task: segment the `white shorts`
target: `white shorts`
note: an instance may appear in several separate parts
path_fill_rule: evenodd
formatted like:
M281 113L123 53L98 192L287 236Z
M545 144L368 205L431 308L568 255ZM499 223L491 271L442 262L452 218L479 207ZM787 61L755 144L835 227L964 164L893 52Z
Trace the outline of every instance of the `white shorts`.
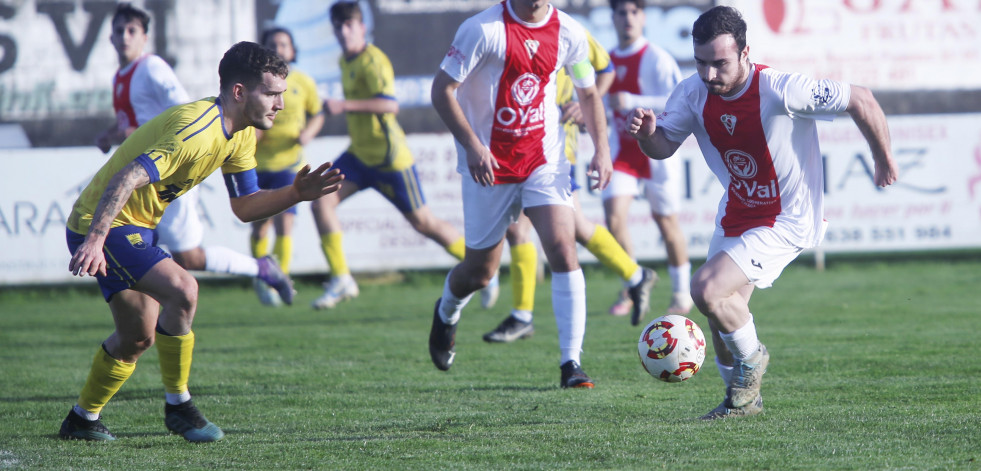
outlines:
M521 183L509 184L501 184L485 187L477 183L468 175L462 175L462 191L466 247L476 249L484 249L496 246L504 237L508 226L515 222L524 208L549 205L557 205L573 207L570 178L570 164L563 158L561 163L543 165L534 170L527 180Z
M620 171L614 171L610 184L602 192L603 201L614 197L623 196L635 197L640 191L645 196L654 214L666 216L678 213L681 209L683 172L680 158L669 158L664 160L657 160L651 159L651 178L647 179L639 178Z
M203 241L203 228L197 208L199 200L199 188L195 186L169 204L156 228L158 236L158 245L166 246L170 252L183 252L201 246Z
M720 252L725 252L736 263L752 284L761 289L770 287L786 267L802 252L803 248L792 244L770 227L759 227L750 230L737 237L724 237L721 231L716 231L710 243L707 259L711 258Z

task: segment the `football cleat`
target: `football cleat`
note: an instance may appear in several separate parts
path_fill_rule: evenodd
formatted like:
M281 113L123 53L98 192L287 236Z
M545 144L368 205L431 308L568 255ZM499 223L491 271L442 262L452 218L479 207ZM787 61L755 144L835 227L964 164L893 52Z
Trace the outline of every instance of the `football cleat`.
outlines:
M481 307L485 309L489 309L495 305L498 299L500 291L499 280L499 273L496 273L487 286L480 290L480 295Z
M281 269L279 265L273 257L268 255L257 259L259 270L257 278L275 290L283 302L288 305L292 304L295 293L292 280Z
M736 360L733 370L729 388L727 394L733 407L741 407L751 403L760 395L762 376L766 371L769 360L769 355L765 346L760 342L758 349L745 360Z
M563 388L581 388L592 389L594 386L593 380L589 378L578 363L573 360L569 360L560 366L561 371L560 386Z
M509 343L516 340L530 337L534 334L534 330L532 322L523 322L510 315L505 319L493 331L486 333L483 337L483 341L494 343Z
M727 396L720 405L706 414L700 417L701 420L710 420L723 419L733 417L745 417L759 414L763 412L763 403L761 394L757 396L752 402L741 407L732 407L729 399Z
M620 291L618 299L612 304L609 310L609 314L615 316L625 316L631 313L633 308L633 304L628 294L626 289Z
M666 313L670 315L679 315L686 316L690 313L693 303L690 293L686 292L673 292L671 303L667 309Z
M643 273L642 280L636 286L628 288L627 292L633 304L631 316L631 325L638 326L649 310L650 294L658 279L657 274L651 269L647 268L643 268Z
M457 328L457 324L447 324L442 321L439 314L439 306L442 299L438 299L434 308L434 313L429 340L429 349L432 361L437 368L443 371L449 370L455 358L455 335Z
M262 304L268 306L281 306L283 302L277 291L272 288L264 282L257 278L253 278L253 287L261 303Z
M165 425L171 432L181 435L190 442L213 442L224 438L224 432L217 426L205 418L190 400L179 405L165 404Z
M329 309L334 307L341 302L348 299L353 299L359 295L359 288L354 278L350 275L333 276L330 281L324 284L325 290L323 294L312 302L312 307L317 310L324 309Z
M99 419L93 420L88 420L79 415L72 409L64 420L59 431L59 436L64 439L69 440L110 441L117 439Z

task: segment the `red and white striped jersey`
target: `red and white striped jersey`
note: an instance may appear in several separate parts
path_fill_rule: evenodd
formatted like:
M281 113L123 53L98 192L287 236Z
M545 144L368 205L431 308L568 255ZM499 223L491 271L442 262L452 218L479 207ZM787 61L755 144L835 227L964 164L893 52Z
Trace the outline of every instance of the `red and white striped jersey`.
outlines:
M146 54L116 72L113 81L113 105L117 118L117 122L121 130L131 127L138 127L172 106L190 102L190 97L177 78L172 68L161 57L151 54Z
M638 107L652 109L658 113L662 111L670 94L683 78L676 60L663 49L649 42L644 38L640 38L626 48L610 50L610 54L615 74L609 93L625 92L629 94L624 104L624 110L612 110L614 132L610 134L610 144L614 169L639 178L647 179L651 177L651 159L644 155L635 139L627 133L626 126L627 119L633 114L633 109Z
M544 164L558 162L562 157L556 101L556 72L566 66L576 87L585 88L594 84L595 74L590 66L587 73L572 71L572 66L588 60L588 41L584 29L568 15L550 6L546 19L536 24L526 23L516 17L507 0L468 19L459 27L451 47L441 64L441 69L460 84L456 92L457 99L468 122L481 143L489 148L501 167L494 172L497 184L523 182L534 169ZM468 174L465 152L458 141L458 172Z
M847 84L830 80L815 80L802 75L782 72L755 64L743 90L731 98L710 94L697 74L682 81L669 98L664 112L657 117L657 124L671 141L681 143L689 134L694 134L707 164L726 190L720 202L716 224L726 237L735 237L754 227L772 227L790 242L802 248L809 248L819 244L824 235L823 206L824 177L815 119L831 120L837 114L845 111L850 98L850 88Z

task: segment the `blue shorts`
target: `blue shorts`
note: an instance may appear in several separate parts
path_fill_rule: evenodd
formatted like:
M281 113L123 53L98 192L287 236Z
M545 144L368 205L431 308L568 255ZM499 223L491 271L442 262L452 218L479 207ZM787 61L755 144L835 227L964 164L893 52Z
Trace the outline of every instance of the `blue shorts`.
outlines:
M420 186L415 165L400 171L383 171L366 165L353 154L345 151L333 164L333 168L338 168L344 176L345 181L357 185L360 189L373 188L380 193L402 213L410 213L421 207L425 206L426 202Z
M107 276L95 275L107 303L115 293L131 288L154 266L159 262L170 257L164 250L156 246L156 234L154 230L137 226L127 225L110 229L103 249L107 264ZM74 254L80 245L84 242L85 236L66 229L66 238L70 253Z
M262 171L257 171L257 184L260 189L269 190L273 190L285 187L293 184L296 174L297 173L291 169L272 172ZM293 214L298 213L295 205L283 211Z
M571 191L574 192L580 189L582 187L577 183L576 179L575 170L575 165L571 165L570 172L570 181Z

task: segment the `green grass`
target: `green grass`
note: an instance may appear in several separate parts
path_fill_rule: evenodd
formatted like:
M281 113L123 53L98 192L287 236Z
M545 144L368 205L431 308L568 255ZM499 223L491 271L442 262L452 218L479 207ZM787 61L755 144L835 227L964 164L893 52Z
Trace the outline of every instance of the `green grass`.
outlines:
M163 397L155 348L143 356L134 375L105 409L103 420L120 439L112 443L65 442L57 438L59 424L75 401L100 341L112 330L109 313L96 287L0 290L0 469L700 469L981 469L981 320L981 260L973 255L952 260L831 260L823 273L800 262L788 268L772 289L756 291L751 303L759 331L773 358L763 386L766 411L763 416L707 423L692 420L716 406L724 393L709 352L703 371L686 383L666 384L648 377L635 356L639 329L604 313L620 284L608 271L587 267L589 314L583 363L598 385L593 391L559 389L558 350L547 282L539 286L535 337L509 345L487 345L480 338L503 318L511 299L507 288L494 311L481 311L476 302L466 310L457 337L457 359L450 373L432 367L426 345L433 303L441 291L442 273L408 273L401 283L362 283L360 298L325 313L307 308L320 289L312 283L301 284L296 307L280 309L261 308L246 282L203 283L195 328L197 343L191 387L197 405L228 434L221 443L196 445L168 433L163 424ZM654 307L666 306L667 282L655 289ZM704 317L694 312L691 318L707 329Z

